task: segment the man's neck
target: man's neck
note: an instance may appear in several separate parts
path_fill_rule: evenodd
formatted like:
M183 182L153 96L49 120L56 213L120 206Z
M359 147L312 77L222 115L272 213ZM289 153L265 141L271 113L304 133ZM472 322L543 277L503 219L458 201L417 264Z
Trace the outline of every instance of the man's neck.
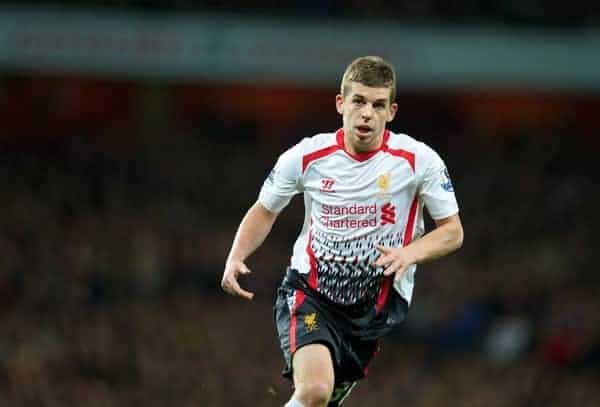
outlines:
M383 142L383 131L377 138L375 138L371 144L362 148L362 146L357 146L349 140L349 137L345 131L344 140L344 149L349 153L355 155L365 154L380 149Z

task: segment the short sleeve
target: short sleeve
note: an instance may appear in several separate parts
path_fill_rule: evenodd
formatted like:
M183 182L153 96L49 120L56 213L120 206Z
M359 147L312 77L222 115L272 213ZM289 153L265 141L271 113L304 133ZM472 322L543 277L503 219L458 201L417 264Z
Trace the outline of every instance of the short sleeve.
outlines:
M419 195L425 205L430 215L434 219L442 219L457 214L459 210L458 205L449 173L444 162L438 154L430 148L426 146L426 157L425 161L427 165L422 175L422 179L419 189Z
M277 213L287 206L293 196L301 191L301 185L300 178L302 173L301 162L301 142L282 154L278 159L274 167L263 184L258 199L260 203L272 212Z

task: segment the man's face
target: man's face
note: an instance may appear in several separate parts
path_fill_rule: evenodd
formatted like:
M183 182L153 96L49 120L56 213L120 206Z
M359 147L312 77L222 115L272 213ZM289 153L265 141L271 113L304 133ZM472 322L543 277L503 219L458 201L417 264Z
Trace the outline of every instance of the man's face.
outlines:
M393 119L397 110L397 103L390 103L391 89L386 87L369 87L357 82L349 82L347 93L345 97L341 95L336 96L336 109L343 117L343 125L345 136L346 148L353 153L365 152L377 149L381 143L386 123Z

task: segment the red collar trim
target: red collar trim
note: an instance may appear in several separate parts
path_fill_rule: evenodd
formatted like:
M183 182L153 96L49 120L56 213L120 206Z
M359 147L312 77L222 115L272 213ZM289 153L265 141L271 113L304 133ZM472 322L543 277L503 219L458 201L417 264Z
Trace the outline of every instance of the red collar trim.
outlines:
M367 160L372 157L380 151L387 151L388 147L388 142L390 135L390 131L385 128L381 145L376 149L368 152L358 153L355 154L350 152L345 148L344 133L343 127L336 131L336 140L339 147L343 149L349 156L358 161L363 161Z

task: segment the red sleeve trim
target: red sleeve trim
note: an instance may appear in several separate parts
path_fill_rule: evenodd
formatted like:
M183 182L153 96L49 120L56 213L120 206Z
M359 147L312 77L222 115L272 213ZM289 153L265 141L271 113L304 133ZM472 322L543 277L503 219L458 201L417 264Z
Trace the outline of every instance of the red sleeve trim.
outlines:
M415 169L415 154L411 152L401 149L392 149L388 147L387 148L387 144L384 149L384 151L394 156L400 157L406 159L409 163L414 173Z
M302 172L304 172L310 163L316 160L324 157L331 154L336 151L340 149L339 145L335 144L337 145L332 145L316 151L310 153L303 156L302 161Z

